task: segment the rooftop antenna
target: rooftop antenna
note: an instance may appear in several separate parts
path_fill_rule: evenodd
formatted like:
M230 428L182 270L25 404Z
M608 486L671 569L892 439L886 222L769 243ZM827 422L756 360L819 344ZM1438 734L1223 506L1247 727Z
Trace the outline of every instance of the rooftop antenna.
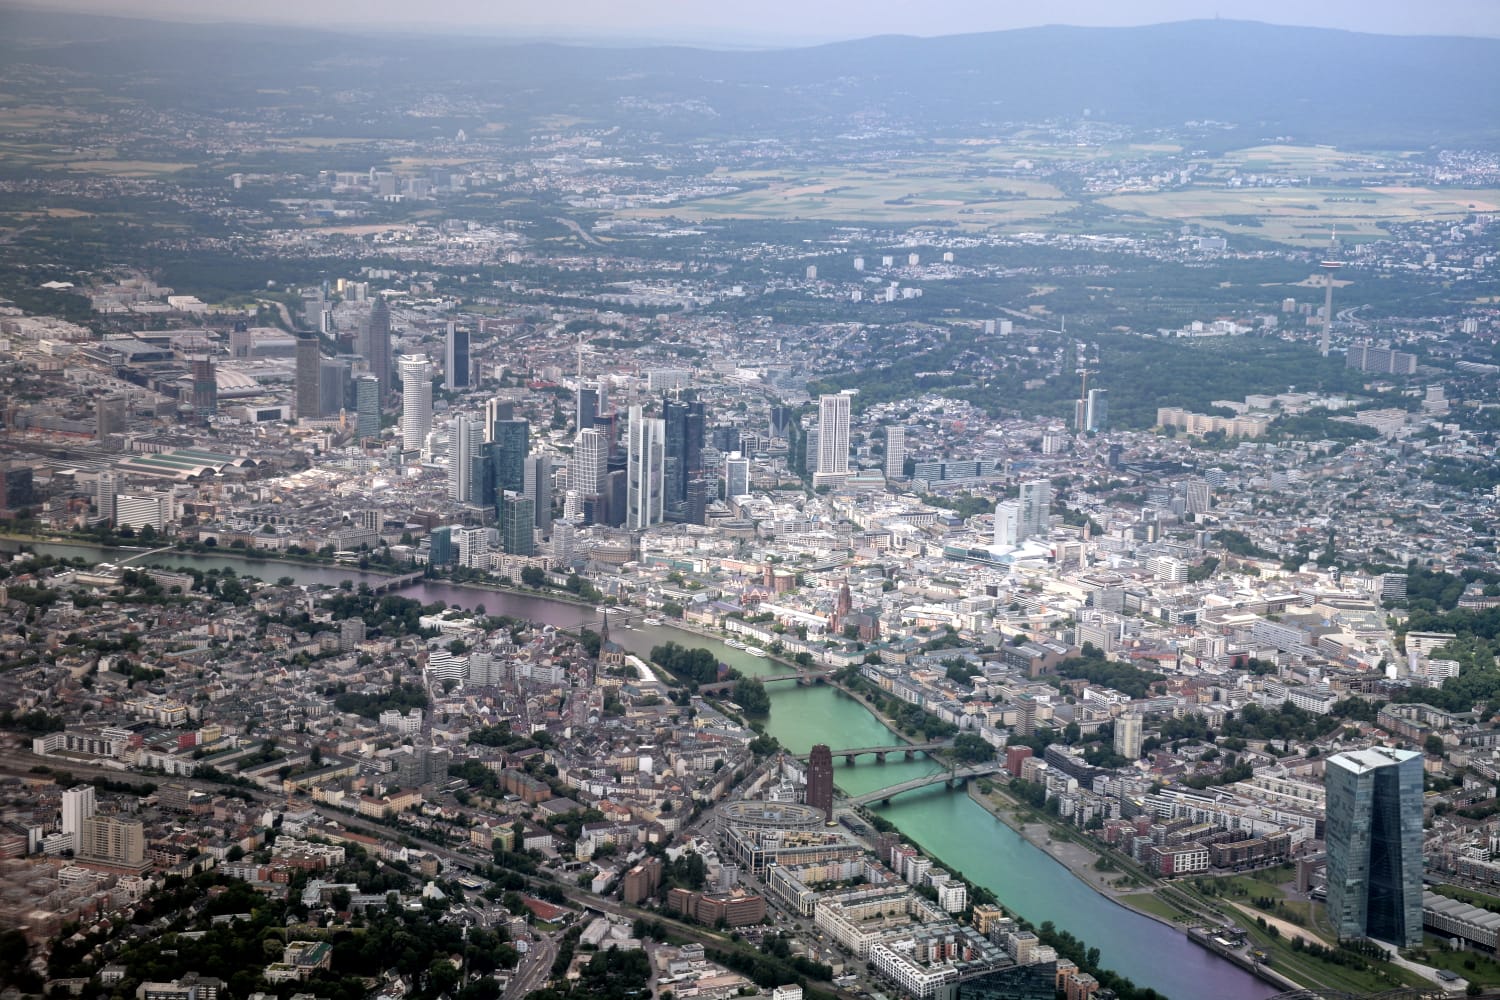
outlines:
M1332 300L1334 277L1337 270L1344 266L1344 261L1326 259L1321 262L1320 267L1324 275L1325 291L1325 301L1322 333L1318 352L1325 358L1329 356L1331 340L1331 326L1333 319ZM1337 250L1336 226L1331 231L1329 251Z

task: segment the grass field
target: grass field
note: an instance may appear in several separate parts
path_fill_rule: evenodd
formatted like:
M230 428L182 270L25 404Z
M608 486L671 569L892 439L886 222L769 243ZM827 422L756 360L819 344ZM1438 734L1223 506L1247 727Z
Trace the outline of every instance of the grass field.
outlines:
M1163 900L1153 892L1143 892L1120 897L1120 901L1131 907L1163 918L1175 922L1183 922L1192 919L1180 909Z
M1116 195L1098 199L1102 206L1165 221L1193 223L1232 234L1239 233L1280 242L1304 245L1326 244L1334 227L1341 239L1371 239L1385 235L1379 223L1424 220L1460 220L1471 212L1500 210L1500 191L1407 187L1319 188L1263 188L1235 189L1204 186L1157 193Z
M1325 244L1334 228L1341 238L1356 241L1384 237L1381 223L1420 220L1457 220L1474 211L1500 211L1500 190L1430 189L1405 183L1413 176L1399 155L1371 156L1318 146L1260 145L1198 160L1193 186L1161 191L1124 189L1138 181L1121 181L1122 193L1071 196L1048 182L1003 174L1028 161L1036 164L1116 160L1139 162L1181 151L1171 144L1123 144L1087 147L1053 145L1021 136L1000 140L969 139L941 141L942 155L824 169L719 172L716 177L749 186L736 194L695 199L669 207L626 210L620 215L701 221L711 219L808 219L899 224L937 223L969 229L1079 228L1091 209L1109 214L1104 229L1163 228L1190 222L1217 231L1302 246ZM1324 181L1320 186L1230 188L1228 179L1248 174ZM1379 186L1339 186L1327 182L1387 180ZM1060 218L1081 207L1085 215Z
M720 171L713 179L745 185L750 189L733 194L699 199L668 208L637 209L618 213L630 217L677 217L695 221L712 218L763 219L793 218L908 223L939 221L971 228L982 228L1047 218L1077 206L1053 185L1043 182L991 175L983 171L961 169L964 157L884 163L876 166L822 170Z
M121 160L110 158L101 159L69 160L60 165L72 172L103 174L120 177L143 178L167 175L191 168L192 164L155 161Z

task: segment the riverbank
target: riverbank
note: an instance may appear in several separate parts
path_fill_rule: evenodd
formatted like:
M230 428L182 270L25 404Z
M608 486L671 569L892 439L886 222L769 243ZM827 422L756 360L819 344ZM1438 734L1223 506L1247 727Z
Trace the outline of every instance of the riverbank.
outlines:
M1094 867L1101 855L1086 846L1071 840L1053 836L1053 830L1048 824L1039 822L1025 822L1015 813L1020 806L1012 800L1009 806L997 803L992 795L986 795L979 790L976 783L970 783L967 791L970 798L996 818L1063 865L1082 881L1109 898L1118 900L1118 896L1138 887L1121 887L1115 884L1126 876L1122 871L1103 872ZM1154 915L1138 910L1149 917Z
M834 687L859 703L900 741L907 743L917 743L916 739L908 736L899 729L898 724L861 693L843 684L829 679L828 684Z
M1012 916L1020 917L1020 913L982 884L972 879L942 856L924 844L922 840L909 834L896 824L890 823L890 829L904 841L916 848L934 864L968 885L971 899L977 902L984 897L976 891L982 889L989 894L987 902L997 903L1006 908ZM1093 965L1086 964L1084 959L1087 940L1074 938L1077 944L1077 953L1070 956L1083 970L1099 977L1112 976L1124 976L1116 970L1097 963L1097 951L1095 951L1095 961ZM975 799L998 819L1025 835L1021 827L1013 825L998 813L988 809L988 806L979 799ZM1072 870L1074 874L1083 877L1067 860L1055 854L1041 844L1036 844ZM1043 943L1050 944L1055 943L1043 933L1042 938ZM1023 927L1030 926L1025 918L1021 918ZM1043 824L1032 824L1044 829Z
M1200 921L1189 924L1182 924L1162 914L1136 905L1132 897L1147 895L1155 897L1155 885L1121 885L1129 876L1124 871L1101 872L1094 865L1104 855L1070 837L1054 836L1055 830L1050 824L1039 822L1025 823L1016 813L1021 806L1002 792L984 795L972 783L968 789L969 798L991 815L1066 868L1080 881L1104 899L1167 927L1197 945L1211 951L1259 979L1280 989L1294 989L1302 985L1277 970L1264 966L1229 948L1215 946L1212 941L1213 928ZM995 801L996 796L1005 797L1009 806Z

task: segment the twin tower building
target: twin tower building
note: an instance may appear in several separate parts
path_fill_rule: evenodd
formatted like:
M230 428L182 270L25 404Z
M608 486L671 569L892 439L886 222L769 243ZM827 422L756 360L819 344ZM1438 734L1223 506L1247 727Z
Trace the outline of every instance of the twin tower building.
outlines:
M1415 751L1376 747L1334 755L1325 762L1325 839L1327 854L1327 909L1340 939L1375 938L1408 948L1423 944L1422 889L1423 793L1423 755Z

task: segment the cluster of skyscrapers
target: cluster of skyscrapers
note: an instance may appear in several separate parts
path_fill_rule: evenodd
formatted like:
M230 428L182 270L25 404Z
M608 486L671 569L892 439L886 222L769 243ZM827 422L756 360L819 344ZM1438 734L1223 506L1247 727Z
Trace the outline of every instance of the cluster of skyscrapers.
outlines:
M565 517L584 524L605 524L638 530L666 522L705 524L708 503L717 493L714 481L708 477L702 460L706 439L706 410L701 400L663 399L658 417L639 404L627 408L622 447L619 414L610 409L602 383L584 381L578 394L577 433L569 466Z
M530 426L526 420L514 417L511 404L498 400L490 400L482 416L458 413L451 422L449 444L449 497L456 502L492 509L500 529L502 549L507 553L530 556L535 553L535 528L545 530L551 525L551 456L530 452Z
M325 419L349 412L355 417L357 437L363 441L378 437L381 429L381 411L399 376L402 391L401 408L402 445L405 450L421 449L431 428L431 383L433 375L431 359L424 355L405 355L393 361L391 351L391 316L385 301L376 298L351 345L355 352L325 356L323 339L316 333L298 336L295 353L295 413L299 419ZM449 320L445 336L443 379L449 390L469 388L473 383L469 331ZM206 386L212 383L211 367L204 381ZM202 406L212 406L206 395Z

